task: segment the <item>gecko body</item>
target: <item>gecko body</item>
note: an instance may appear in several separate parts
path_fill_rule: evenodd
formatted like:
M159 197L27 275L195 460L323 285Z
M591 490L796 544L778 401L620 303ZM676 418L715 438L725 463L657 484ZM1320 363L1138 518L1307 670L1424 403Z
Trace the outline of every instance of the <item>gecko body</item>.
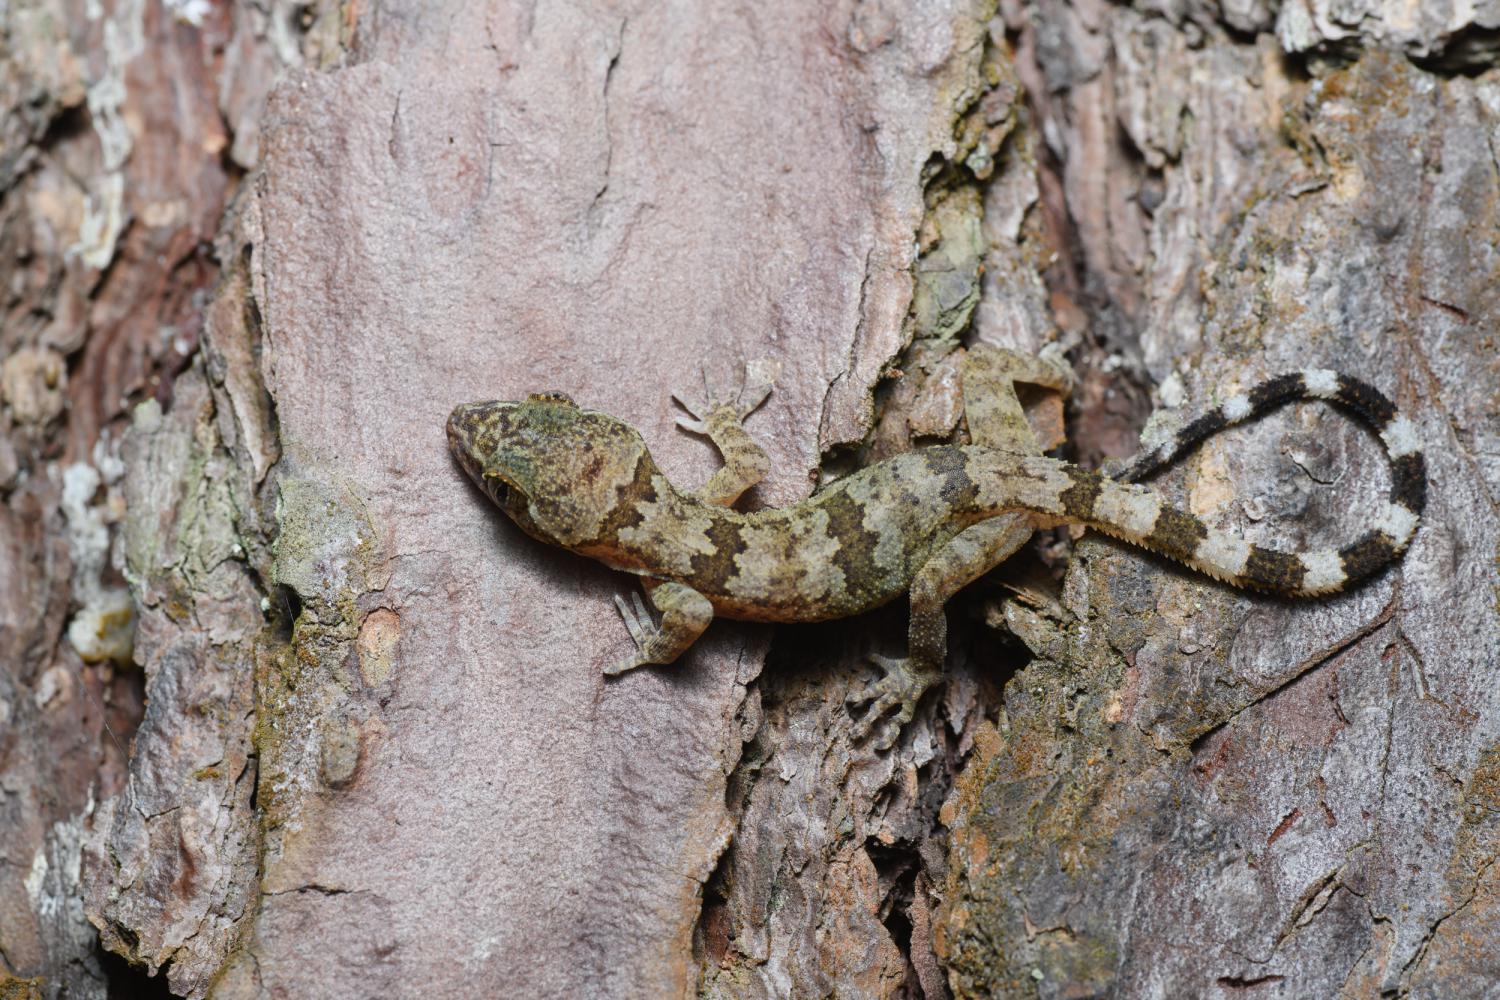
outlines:
M1336 592L1386 566L1400 555L1415 532L1425 500L1425 466L1415 429L1377 389L1347 376L1322 370L1278 376L1190 422L1165 445L1141 455L1117 480L1041 454L1013 389L1018 381L1066 392L1072 375L1062 364L982 346L971 351L962 368L965 415L972 444L921 448L859 470L790 507L741 513L730 505L769 470L765 455L743 429L743 420L766 396L768 385L731 400L709 399L683 427L710 436L726 462L698 491L680 491L658 470L639 432L613 417L580 408L561 393L459 406L447 421L449 445L468 475L528 534L641 577L661 620L657 621L638 596L617 602L637 650L607 673L674 661L716 617L775 622L818 621L855 615L910 595L909 651L905 658L872 657L885 675L850 699L871 704L860 731L896 708L893 741L923 692L939 677L947 642L943 605L949 596L1011 555L1036 529L1079 523L1160 553L1235 586L1304 598ZM1349 411L1379 434L1390 461L1392 486L1385 504L1365 533L1342 548L1283 553L1213 528L1134 480L1147 477L1225 427L1302 399L1326 399Z

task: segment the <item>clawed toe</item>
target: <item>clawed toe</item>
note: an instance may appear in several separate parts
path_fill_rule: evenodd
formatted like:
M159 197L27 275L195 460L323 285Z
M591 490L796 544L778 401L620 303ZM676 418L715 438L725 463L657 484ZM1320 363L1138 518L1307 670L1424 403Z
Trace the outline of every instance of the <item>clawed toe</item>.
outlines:
M643 599L639 593L632 593L630 603L621 595L615 594L615 605L631 636L638 648L643 648L657 627L647 608Z
M773 387L775 367L771 362L762 361L749 365L742 361L738 365L735 388L731 391L725 391L711 380L705 367L699 370L703 388L701 402L696 401L697 394L678 390L671 392L671 398L689 414L689 418L677 417L677 425L692 433L706 433L710 416L721 408L728 408L733 414L736 421L742 421L766 401ZM750 382L752 370L757 379L754 383Z
M643 665L642 661L638 657L627 657L610 666L604 668L603 673L607 676L617 676Z
M712 406L707 403L700 403L692 402L696 395L681 389L675 389L670 392L670 398L679 406L688 413L691 419L687 419L679 416L677 420L678 425L690 430L696 430L690 424L697 424L700 428Z
M652 616L640 592L631 592L629 600L621 594L615 594L614 603L636 647L636 653L605 669L604 674L612 676L626 672L649 662L645 656L649 644L659 633L660 627Z
M884 734L873 744L877 750L889 750L899 738L906 724L911 720L920 699L937 678L936 672L919 669L909 660L872 655L867 658L884 672L883 677L852 692L846 698L846 704L853 706L869 704L868 708L852 727L855 741L863 741L891 711L895 711Z
M735 405L738 416L742 420L764 403L774 386L768 381L757 385L744 387L736 396Z
M882 671L882 678L866 684L846 695L845 701L847 705L854 706L878 701L890 693L892 686L892 677L903 669L905 661L901 658L890 658L875 654L869 654L864 658L876 666Z

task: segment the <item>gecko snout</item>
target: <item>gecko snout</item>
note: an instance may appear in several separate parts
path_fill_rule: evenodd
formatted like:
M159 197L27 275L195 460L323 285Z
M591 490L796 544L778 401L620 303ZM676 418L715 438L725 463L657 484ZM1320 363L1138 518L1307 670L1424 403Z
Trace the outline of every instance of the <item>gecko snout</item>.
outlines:
M458 405L450 414L445 428L450 450L467 475L503 508L510 510L513 501L523 496L508 475L507 451L504 446L512 431L512 416L518 404L499 401L487 401Z
M465 404L455 407L446 421L446 434L450 447L456 450L465 439L467 430L472 424L472 418L471 411L474 404Z
M450 450L469 475L478 481L482 470L482 435L491 421L487 419L487 414L492 413L495 403L469 403L456 406L447 420L445 430Z

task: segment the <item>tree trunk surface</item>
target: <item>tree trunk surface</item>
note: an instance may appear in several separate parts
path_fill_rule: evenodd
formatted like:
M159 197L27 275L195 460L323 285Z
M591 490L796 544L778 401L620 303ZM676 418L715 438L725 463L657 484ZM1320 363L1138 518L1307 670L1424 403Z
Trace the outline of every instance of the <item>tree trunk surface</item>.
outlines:
M1500 997L1500 68L1500 14L1483 3L1022 0L506 3L30 0L0 8L0 275L0 998L208 997ZM963 433L956 379L964 349L980 342L1034 351L1057 341L1080 376L1070 402L1029 398L1038 430L1086 466L1131 453L1232 393L1287 369L1334 367L1378 385L1412 418L1426 450L1430 505L1404 562L1350 593L1303 603L1243 594L1124 544L1060 528L951 601L948 675L889 753L858 739L846 696L905 644L904 609L810 627L717 623L677 665L603 677L630 642L612 603L633 581L526 537L468 483L447 452L443 422L454 404L555 389L637 426L671 480L692 488L716 467L711 447L675 429L671 390L690 398L756 364L779 370L773 396L747 423L774 464L750 504L784 506L859 464ZM1336 410L1304 404L1220 435L1154 483L1197 515L1277 548L1338 544L1365 530L1388 487L1378 443Z

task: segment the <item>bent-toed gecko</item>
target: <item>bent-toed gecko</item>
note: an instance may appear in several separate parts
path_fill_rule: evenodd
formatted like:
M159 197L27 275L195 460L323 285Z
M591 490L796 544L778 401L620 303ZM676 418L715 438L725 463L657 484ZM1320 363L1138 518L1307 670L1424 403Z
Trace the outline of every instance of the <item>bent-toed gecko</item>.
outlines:
M1413 536L1425 502L1426 468L1415 428L1378 389L1338 372L1313 370L1274 377L1191 422L1164 445L1140 456L1117 480L1041 454L1013 389L1018 381L1066 392L1072 372L1052 361L984 346L971 349L962 368L965 416L972 444L923 447L860 470L787 508L739 512L730 505L770 471L767 457L741 423L767 397L769 385L686 409L695 416L681 425L711 438L725 464L696 492L679 492L656 467L639 432L613 417L579 408L563 393L541 393L520 402L477 402L455 408L446 425L451 449L466 472L526 533L640 577L661 620L657 622L636 593L631 602L615 598L637 650L605 673L675 661L717 616L769 622L820 621L858 614L910 594L909 649L905 659L873 658L885 675L849 700L874 703L856 730L861 735L894 707L895 725L880 745L888 748L942 669L946 646L945 600L1015 552L1035 530L1065 524L1086 525L1164 555L1235 586L1300 598L1335 593L1397 559ZM1364 534L1343 548L1290 552L1268 549L1207 525L1134 480L1153 474L1218 431L1293 401L1319 398L1340 405L1377 431L1389 458L1392 484L1387 503Z

